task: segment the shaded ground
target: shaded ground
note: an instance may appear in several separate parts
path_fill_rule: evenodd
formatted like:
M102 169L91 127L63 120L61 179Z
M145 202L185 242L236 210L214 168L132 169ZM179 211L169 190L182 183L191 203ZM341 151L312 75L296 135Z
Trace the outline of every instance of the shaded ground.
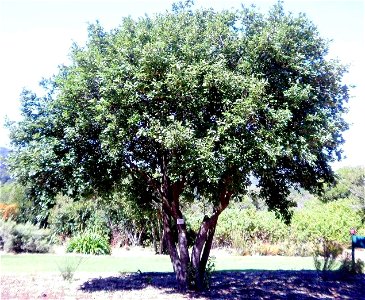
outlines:
M200 294L194 293L180 294L175 289L175 279L173 273L144 273L124 274L101 277L89 277L93 274L78 274L72 284L62 280L59 274L25 275L1 275L1 299L172 299L176 300L185 299L355 299L365 299L365 275L344 278L336 273L330 273L326 281L314 271L267 271L247 270L245 271L230 271L213 273L212 284L211 290Z

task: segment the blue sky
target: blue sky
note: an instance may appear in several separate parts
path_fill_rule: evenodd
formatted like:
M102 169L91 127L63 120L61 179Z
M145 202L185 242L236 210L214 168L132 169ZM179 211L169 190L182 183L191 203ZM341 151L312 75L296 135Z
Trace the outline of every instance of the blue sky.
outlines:
M0 146L9 146L8 131L2 126L6 116L12 120L19 120L19 95L23 87L39 91L38 82L44 77L48 77L57 72L57 66L68 62L68 52L73 40L81 44L86 40L88 23L98 19L107 30L119 26L122 17L130 15L136 17L169 10L174 1L168 0L151 1L145 0L124 1L120 0L0 0L0 84L1 88L0 107ZM349 112L346 118L352 125L350 130L344 134L346 142L343 148L347 158L340 163L335 163L335 167L346 165L365 165L365 117L364 82L362 72L365 68L363 53L365 52L364 0L288 0L284 2L285 9L294 13L304 12L317 26L322 36L332 40L329 57L338 58L343 62L350 65L350 71L344 79L346 83L357 85L351 92L353 97L349 104ZM196 7L213 7L217 9L239 7L241 3L248 5L253 3L259 7L261 11L265 11L277 0L244 1L228 0L217 1L195 0Z

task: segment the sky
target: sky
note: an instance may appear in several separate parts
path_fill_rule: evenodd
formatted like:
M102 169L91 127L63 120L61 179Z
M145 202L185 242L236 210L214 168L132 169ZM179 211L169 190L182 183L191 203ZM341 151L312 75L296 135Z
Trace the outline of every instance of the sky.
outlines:
M151 15L171 9L173 0L53 0L0 0L0 139L0 146L9 147L8 130L3 126L6 118L10 120L20 120L20 111L19 96L23 88L31 89L36 92L41 91L38 84L42 78L48 78L57 72L59 65L68 63L68 54L73 41L81 45L86 41L88 24L99 20L103 27L108 30L115 28L120 24L123 17L130 16L137 18L146 14ZM317 27L322 37L332 40L330 48L329 58L338 58L342 63L350 65L349 72L344 79L344 83L357 86L351 90L351 99L348 104L349 112L345 118L351 125L349 130L344 133L345 142L343 148L346 158L340 162L333 164L334 168L345 166L365 165L365 96L364 78L362 72L365 68L364 58L365 48L364 0L285 0L284 5L285 9L296 14L302 11L312 20ZM261 0L257 1L239 0L195 0L195 7L212 7L218 10L228 8L254 4L263 12L274 4L277 0Z

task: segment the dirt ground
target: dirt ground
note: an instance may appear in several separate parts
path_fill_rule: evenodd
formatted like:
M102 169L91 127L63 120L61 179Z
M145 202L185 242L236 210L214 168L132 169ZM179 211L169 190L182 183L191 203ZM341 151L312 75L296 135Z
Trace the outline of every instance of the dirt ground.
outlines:
M326 279L315 271L274 271L248 270L246 271L232 271L214 272L211 281L211 287L208 291L201 293L188 292L184 294L180 293L175 289L176 285L174 274L170 273L141 273L125 274L103 273L102 277L99 273L88 273L76 272L72 282L64 281L59 272L52 273L16 274L6 273L0 274L0 300L13 299L27 300L34 299L98 299L102 300L113 299L163 299L170 300L193 299L316 299L347 299L352 300L365 299L365 275L345 277L337 273L329 273ZM153 260L153 253L142 249L134 249L130 252L123 249L114 250L112 255L121 256L135 255L142 256L150 256ZM221 252L215 251L214 256L229 255L226 251ZM64 249L56 249L56 253L63 255Z
M109 274L99 278L97 274L86 274L78 273L71 283L64 281L57 273L47 274L13 275L9 274L1 275L1 299L104 299L172 299L176 300L187 299L323 299L365 299L365 275L348 278L342 278L337 274L331 273L325 281L314 271L254 271L226 272L217 272L213 274L211 290L199 294L195 293L181 294L174 289L175 285L174 274L168 273Z

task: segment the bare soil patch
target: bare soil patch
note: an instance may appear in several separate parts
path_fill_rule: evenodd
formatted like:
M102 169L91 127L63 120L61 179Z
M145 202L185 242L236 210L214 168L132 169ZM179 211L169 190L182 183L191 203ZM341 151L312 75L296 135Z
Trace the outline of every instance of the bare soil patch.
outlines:
M253 271L215 272L212 278L212 286L210 290L202 293L196 293L192 292L184 294L178 292L175 288L175 279L173 273L144 273L122 274L105 274L101 277L96 274L87 274L77 273L74 280L70 283L62 280L60 274L53 273L31 274L24 275L14 274L1 275L1 299L172 299L176 300L185 299L353 299L365 299L365 275L342 277L337 273L329 273L326 281L314 271Z

